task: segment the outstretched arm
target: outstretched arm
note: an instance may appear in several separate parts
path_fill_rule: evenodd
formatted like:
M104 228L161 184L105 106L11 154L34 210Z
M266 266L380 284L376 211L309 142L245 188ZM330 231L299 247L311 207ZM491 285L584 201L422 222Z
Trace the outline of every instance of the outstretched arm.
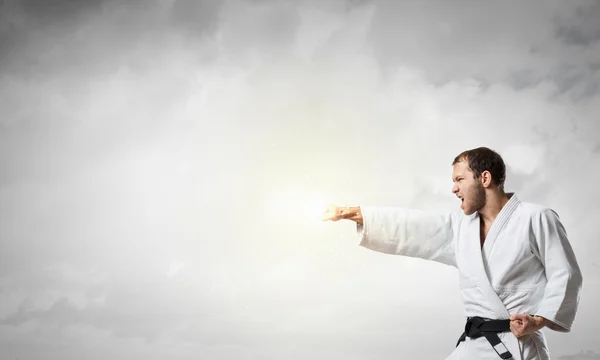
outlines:
M449 265L456 266L455 251L456 238L458 229L459 218L456 214L438 215L412 209L393 207L375 207L371 206L351 207L341 207L330 204L322 216L323 221L337 221L345 219L357 222L357 231L360 237L360 245L371 250L383 253L406 256L435 261Z

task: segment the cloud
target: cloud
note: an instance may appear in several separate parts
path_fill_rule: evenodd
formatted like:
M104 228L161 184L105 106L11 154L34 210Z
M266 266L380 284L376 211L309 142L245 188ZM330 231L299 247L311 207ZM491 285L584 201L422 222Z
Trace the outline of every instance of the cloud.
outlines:
M88 326L107 331L114 336L126 338L142 338L151 342L158 341L162 335L177 327L185 324L187 315L199 319L205 318L215 304L209 305L211 293L185 288L201 286L206 289L206 284L198 283L188 277L180 278L185 274L179 274L180 280L174 281L165 277L153 277L148 274L134 282L120 281L112 277L96 282L83 272L76 273L73 267L67 266L68 272L61 271L59 277L54 269L27 279L22 277L19 283L13 282L0 295L7 306L15 302L11 299L15 294L23 299L13 311L4 315L0 323L18 328L32 323L55 328L61 331L71 326L80 325ZM179 294L183 291L188 295L184 297L174 297L173 294ZM42 285L35 285L36 279ZM155 291L161 289L160 294Z
M207 33L211 33L217 30L219 25L220 13L222 6L222 2L206 1L176 0L171 4L170 15L170 23L183 29L190 32L192 37L201 36Z
M0 347L23 358L52 353L68 358L137 358L192 357L200 353L217 358L352 358L404 356L443 357L451 350L463 321L453 268L373 253L358 248L351 224L329 226L291 215L296 205L324 199L349 204L407 205L444 211L457 209L451 191L451 159L462 150L485 144L505 155L508 167L507 187L525 200L542 203L558 211L568 230L589 284L596 284L595 235L599 130L597 43L590 38L594 25L575 22L586 18L583 2L530 3L518 13L504 4L481 3L465 9L432 2L336 1L230 1L226 2L158 0L151 2L56 2L57 8L34 8L34 2L6 2L0 16L0 168ZM584 290L578 338L552 337L550 343L558 357L570 348L594 348L589 337L597 296L593 285ZM435 335L447 348L423 348L422 343L397 339L432 338L419 325L423 316L457 326L457 331ZM588 45L568 43L558 29L575 28L590 39ZM78 344L70 355L54 344Z
M596 2L583 2L580 6L576 7L576 12L569 14L572 17L568 23L559 23L556 32L557 37L568 45L579 46L587 46L592 45L600 40L600 27L597 23L597 19L600 14L600 5Z

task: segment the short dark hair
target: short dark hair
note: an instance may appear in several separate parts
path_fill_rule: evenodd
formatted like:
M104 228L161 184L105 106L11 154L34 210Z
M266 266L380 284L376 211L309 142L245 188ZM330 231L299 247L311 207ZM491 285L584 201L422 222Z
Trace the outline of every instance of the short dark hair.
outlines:
M480 147L464 151L455 157L452 165L462 161L465 161L477 179L478 179L482 172L487 170L491 173L492 179L499 188L503 190L506 173L506 169L505 164L501 156L496 152L486 147Z

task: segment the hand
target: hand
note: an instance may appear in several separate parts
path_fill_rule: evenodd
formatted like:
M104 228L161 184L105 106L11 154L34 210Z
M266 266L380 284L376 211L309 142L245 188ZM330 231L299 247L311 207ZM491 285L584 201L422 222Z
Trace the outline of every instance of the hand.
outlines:
M542 317L538 316L533 316L526 314L515 314L510 317L510 329L513 334L518 338L532 333L542 328L546 325L546 319Z
M322 221L336 221L340 220L344 218L343 209L344 208L340 207L331 204L326 207L326 208L324 212L321 216Z

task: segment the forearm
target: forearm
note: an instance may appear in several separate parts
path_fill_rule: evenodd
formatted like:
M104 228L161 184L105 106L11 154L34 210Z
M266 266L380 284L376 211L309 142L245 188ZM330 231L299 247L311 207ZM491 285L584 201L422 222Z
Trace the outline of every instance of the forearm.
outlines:
M561 326L560 326L553 322L541 316L537 315L534 316L540 328L546 327L552 330L557 331L562 331Z
M342 219L345 219L350 220L362 225L363 223L363 218L362 213L360 207L344 207L342 208L341 209L341 213Z

